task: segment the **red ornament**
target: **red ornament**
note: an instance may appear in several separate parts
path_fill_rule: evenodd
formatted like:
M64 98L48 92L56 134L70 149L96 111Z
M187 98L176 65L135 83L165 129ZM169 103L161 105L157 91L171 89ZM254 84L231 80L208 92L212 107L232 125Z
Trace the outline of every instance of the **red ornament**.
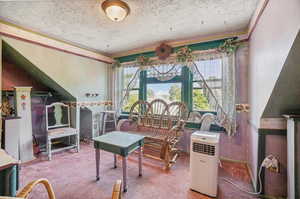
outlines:
M26 99L26 95L22 94L24 95L21 95L21 99L24 100Z
M157 47L155 51L156 53L156 54L160 60L164 60L168 57L169 57L172 52L172 47L166 44L162 43L161 45Z

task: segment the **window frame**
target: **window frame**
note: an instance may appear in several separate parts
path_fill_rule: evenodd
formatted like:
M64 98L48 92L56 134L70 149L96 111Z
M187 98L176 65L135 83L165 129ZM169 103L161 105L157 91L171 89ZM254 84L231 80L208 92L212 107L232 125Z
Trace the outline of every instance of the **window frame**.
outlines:
M181 75L177 75L173 78L169 80L165 81L161 81L153 77L147 77L147 71L141 71L140 74L139 84L139 88L134 88L130 90L139 90L139 98L137 99L146 101L147 99L147 85L149 84L170 83L181 83L181 101L185 103L190 111L196 111L200 113L216 113L215 111L203 110L194 110L193 107L193 92L194 86L193 88L193 83L198 81L193 79L193 75L192 73L187 66L183 66L181 71ZM126 112L122 110L122 114L129 114L129 112Z

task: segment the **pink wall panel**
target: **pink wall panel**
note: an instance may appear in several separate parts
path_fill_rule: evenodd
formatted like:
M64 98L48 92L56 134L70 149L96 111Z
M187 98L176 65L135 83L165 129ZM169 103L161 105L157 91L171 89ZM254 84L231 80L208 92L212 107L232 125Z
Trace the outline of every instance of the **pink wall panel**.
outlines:
M249 136L248 129L248 113L237 113L237 133L233 137L229 137L225 134L221 134L221 155L222 157L246 162L248 159ZM239 48L236 53L236 66L235 64L236 70L236 103L249 103L248 100L248 66L249 62L248 57L248 44Z
M44 86L33 78L25 71L21 68L10 62L6 60L3 60L2 67L2 90L13 90L14 85L15 86L30 86L34 87L31 89L35 90L44 91L50 90L48 88Z

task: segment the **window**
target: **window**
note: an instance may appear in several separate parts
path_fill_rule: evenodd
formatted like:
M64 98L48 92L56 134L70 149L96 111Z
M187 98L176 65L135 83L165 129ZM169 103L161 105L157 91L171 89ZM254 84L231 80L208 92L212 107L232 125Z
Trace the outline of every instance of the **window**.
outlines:
M154 84L147 84L147 101L151 101L155 99L161 99L167 102L168 103L176 101L181 101L181 83L156 83Z
M122 109L123 112L129 112L131 107L139 98L139 79L138 77L134 78L138 69L137 67L129 67L123 69L123 95L121 96L124 96L126 92L128 84L131 82L130 87L128 98L124 102Z
M171 66L164 65L153 68L149 68L149 70L140 72L136 78L134 78L138 69L137 67L129 67L123 69L123 91L125 95L128 84L131 82L128 98L124 101L122 109L123 112L129 112L132 105L140 99L150 102L155 99L162 99L168 103L176 101L181 101L185 102L189 109L195 111L215 111L209 104L209 102L203 92L203 81L201 76L197 73L192 73L188 67L177 66L169 65ZM196 64L198 69L208 85L216 97L219 103L222 103L222 59L213 59L211 60L197 61ZM170 72L170 75L161 75Z
M221 59L212 59L214 60L210 60L200 61L196 62L197 67L200 72L203 76L206 82L216 97L219 103L222 103L222 63ZM193 108L194 110L209 111L213 111L210 106L209 107L208 101L203 93L203 82L201 78L200 78L196 75L194 75L193 82Z

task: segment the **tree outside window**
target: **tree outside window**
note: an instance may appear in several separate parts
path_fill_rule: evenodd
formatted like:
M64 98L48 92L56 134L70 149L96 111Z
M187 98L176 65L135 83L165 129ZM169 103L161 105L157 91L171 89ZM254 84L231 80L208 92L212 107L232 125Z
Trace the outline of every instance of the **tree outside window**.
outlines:
M167 102L168 103L176 101L181 101L181 83L156 83L154 84L147 84L147 101L149 102L155 99L161 99Z
M209 103L208 105L208 100L206 98L203 94L202 89L193 89L193 109L196 110L210 110Z

